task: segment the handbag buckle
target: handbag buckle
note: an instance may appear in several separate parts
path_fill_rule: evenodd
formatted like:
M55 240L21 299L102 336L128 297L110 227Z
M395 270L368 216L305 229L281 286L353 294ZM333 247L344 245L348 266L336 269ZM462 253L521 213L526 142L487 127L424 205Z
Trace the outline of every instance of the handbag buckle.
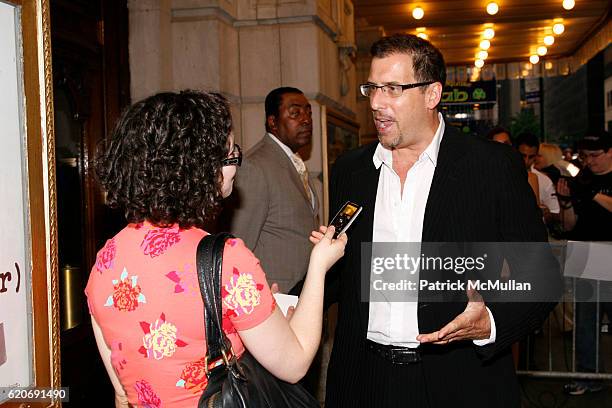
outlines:
M237 358L235 353L231 344L230 343L229 350L229 356L225 349L222 348L221 351L222 357L217 359L209 364L209 360L210 354L209 356L208 352L204 359L204 366L205 376L209 377L211 369L217 367L222 364L229 368L229 367L233 366Z

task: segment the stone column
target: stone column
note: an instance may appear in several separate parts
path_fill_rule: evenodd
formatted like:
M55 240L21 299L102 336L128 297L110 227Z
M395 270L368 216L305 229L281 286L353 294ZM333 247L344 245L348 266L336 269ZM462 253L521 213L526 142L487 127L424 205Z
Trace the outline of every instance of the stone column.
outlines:
M247 149L255 144L264 134L264 99L269 91L279 86L292 86L301 89L313 105L314 130L312 147L306 153L308 167L313 175L321 173L323 164L321 154L321 106L325 105L353 120L356 116L356 92L355 87L353 6L350 0L130 0L130 63L133 101L162 90L191 88L219 91L226 95L232 103L236 139Z

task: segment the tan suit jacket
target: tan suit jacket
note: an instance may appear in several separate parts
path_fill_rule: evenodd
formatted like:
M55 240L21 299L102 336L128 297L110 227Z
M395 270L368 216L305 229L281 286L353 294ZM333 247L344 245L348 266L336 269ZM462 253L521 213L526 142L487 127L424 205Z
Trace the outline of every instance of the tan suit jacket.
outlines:
M314 209L309 201L298 173L291 160L277 143L266 134L263 139L247 152L235 180L230 209L226 209L230 231L243 240L259 259L270 283L278 282L281 292L288 292L306 273L312 246L308 239L311 231L318 228L319 201L315 189L311 186L315 199Z

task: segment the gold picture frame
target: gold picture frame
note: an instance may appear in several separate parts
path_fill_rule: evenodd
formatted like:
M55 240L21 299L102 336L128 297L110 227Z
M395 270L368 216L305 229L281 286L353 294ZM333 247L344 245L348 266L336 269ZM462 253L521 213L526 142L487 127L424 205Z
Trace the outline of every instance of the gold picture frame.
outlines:
M30 344L31 383L19 385L41 388L60 388L59 304L58 293L57 240L55 182L55 158L53 106L53 84L52 80L49 0L1 0L16 10L16 35L20 46L18 59L21 75L16 82L23 100L20 128L24 129L24 146L21 160L27 177L22 184L27 193L24 200L24 223L28 237L25 257L29 262L24 267L24 274L29 274L28 297L28 309L31 339L26 339ZM23 407L40 408L61 407L61 402L57 400L50 402L36 402L18 403L8 401L0 405L3 408Z

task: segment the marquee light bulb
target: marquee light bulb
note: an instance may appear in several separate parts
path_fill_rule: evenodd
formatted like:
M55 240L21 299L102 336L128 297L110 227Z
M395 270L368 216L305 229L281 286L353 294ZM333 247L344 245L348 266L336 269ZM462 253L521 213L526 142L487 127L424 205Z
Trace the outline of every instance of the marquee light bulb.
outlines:
M486 9L487 13L490 15L494 15L499 11L499 7L497 3L495 2L491 2L487 4Z
M419 7L415 7L412 12L413 19L414 18L418 20L422 19L424 16L424 12L423 8Z
M563 23L557 23L553 25L553 32L557 35L561 35L565 30L565 28Z
M486 28L483 33L483 37L488 40L492 39L495 35L495 32L493 28Z
M550 35L546 35L548 36L545 36L543 41L546 46L550 46L554 44L555 38L554 40L554 36Z

